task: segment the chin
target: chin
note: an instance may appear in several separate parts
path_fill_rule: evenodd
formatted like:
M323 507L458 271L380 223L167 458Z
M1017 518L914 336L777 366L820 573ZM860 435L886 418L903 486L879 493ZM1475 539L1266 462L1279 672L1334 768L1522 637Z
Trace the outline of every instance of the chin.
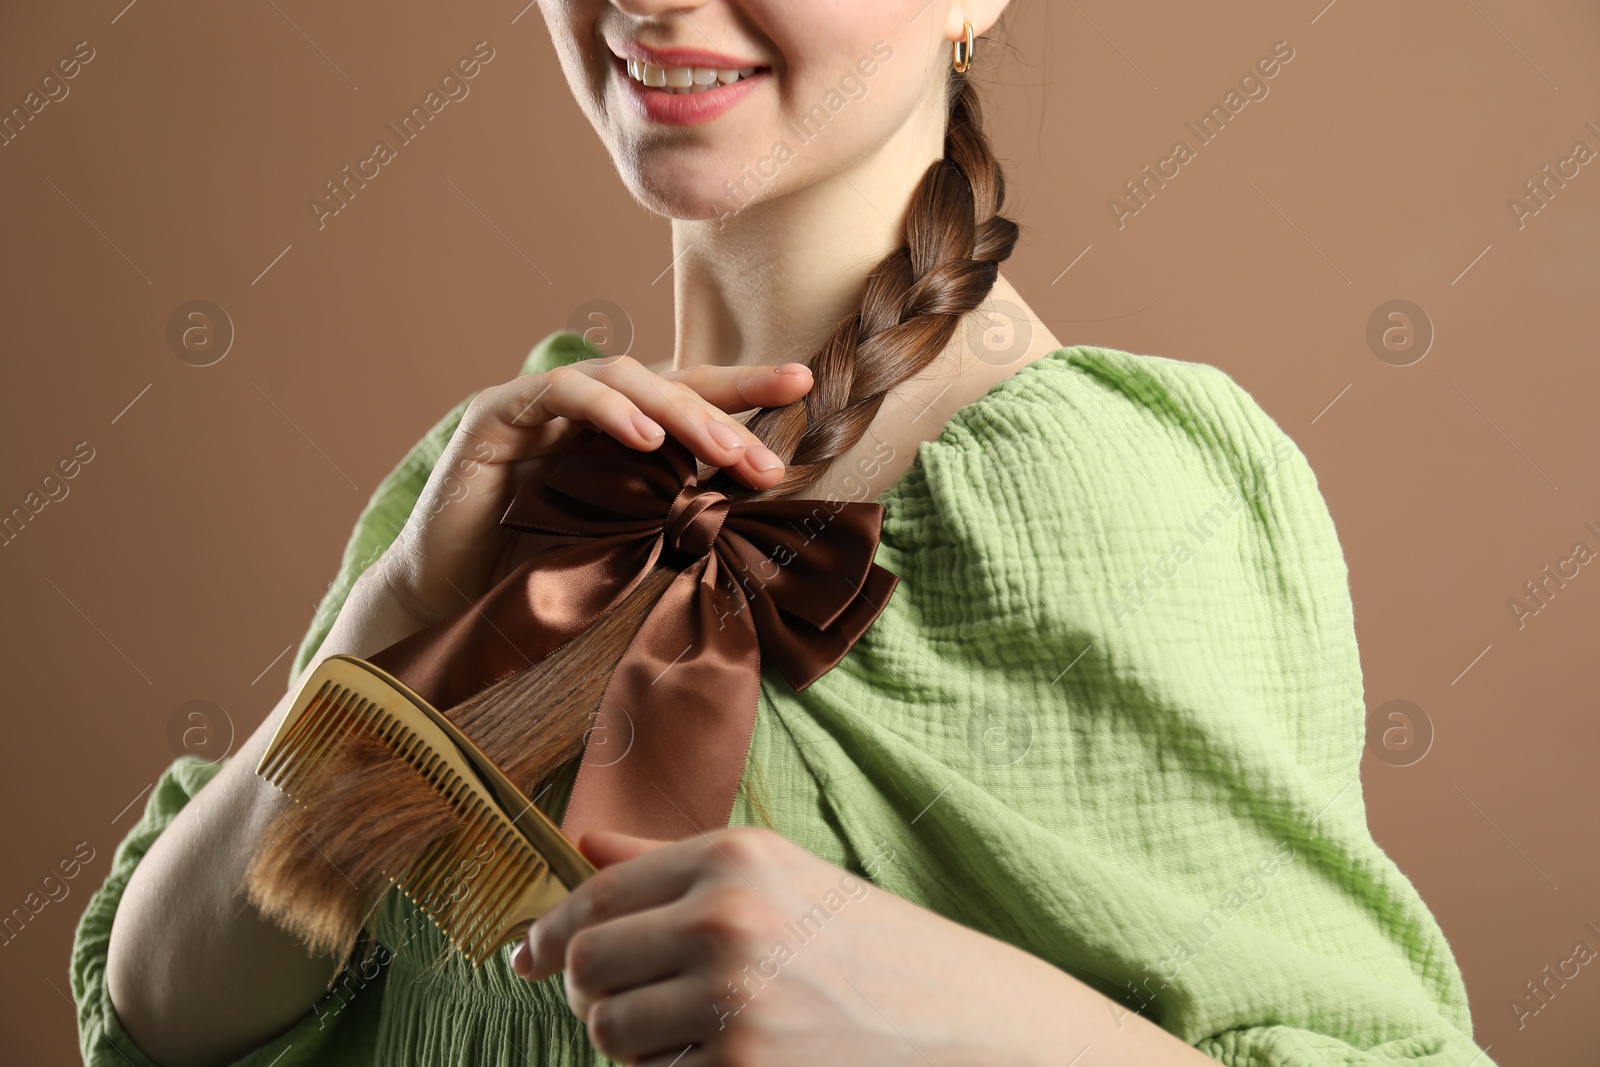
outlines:
M707 220L735 214L751 205L752 199L739 199L728 190L737 168L730 170L719 164L706 164L695 167L685 167L679 172L655 164L647 174L631 168L623 171L627 187L638 202L653 213L667 218L689 221Z

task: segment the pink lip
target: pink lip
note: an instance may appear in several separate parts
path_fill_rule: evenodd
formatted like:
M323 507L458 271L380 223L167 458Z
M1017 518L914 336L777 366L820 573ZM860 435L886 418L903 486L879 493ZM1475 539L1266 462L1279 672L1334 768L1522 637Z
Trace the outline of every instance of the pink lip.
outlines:
M741 101L770 76L770 70L760 70L731 84L696 93L678 94L644 86L626 73L626 59L619 56L613 59L613 66L633 107L646 120L669 125L692 126L708 123L726 112ZM716 66L720 63L676 60L669 63L657 63L653 58L644 60L662 66ZM707 57L708 53L688 53ZM717 69L739 69L733 66Z

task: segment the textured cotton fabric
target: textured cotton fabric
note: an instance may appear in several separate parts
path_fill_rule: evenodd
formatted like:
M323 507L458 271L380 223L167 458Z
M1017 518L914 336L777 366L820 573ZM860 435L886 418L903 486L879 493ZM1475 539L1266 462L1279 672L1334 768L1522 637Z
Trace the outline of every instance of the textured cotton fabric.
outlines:
M1018 946L1081 979L1220 1062L1238 1067L1493 1066L1473 1043L1466 991L1447 941L1411 883L1370 837L1359 776L1365 705L1345 560L1316 480L1302 452L1227 374L1208 365L1073 345L1027 365L957 413L879 500L887 509L877 561L902 578L885 611L841 663L800 694L767 670L746 774L781 832L813 852L927 908ZM560 975L529 985L509 971L509 947L476 972L455 957L433 971L442 938L399 893L388 894L375 930L393 961L349 976L298 1024L238 1062L242 1065L601 1065L563 997ZM165 772L81 920L71 965L85 1059L94 1066L151 1065L120 1029L105 992L105 954L113 914L130 873L154 839L217 768L186 756ZM442 418L377 489L349 541L341 569L293 663L297 677L319 646L355 578L396 536L467 404ZM530 352L524 374L600 354L564 330ZM744 787L731 822L760 823ZM558 818L564 796L544 802Z

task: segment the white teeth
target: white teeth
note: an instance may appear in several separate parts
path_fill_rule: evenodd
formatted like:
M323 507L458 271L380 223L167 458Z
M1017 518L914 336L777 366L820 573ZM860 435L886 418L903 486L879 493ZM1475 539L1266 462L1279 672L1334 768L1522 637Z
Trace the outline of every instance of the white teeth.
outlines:
M748 77L756 71L755 67L740 69L721 69L694 67L682 67L664 68L639 60L628 60L626 64L628 76L641 84L676 94L708 91L721 85L731 84L743 77Z

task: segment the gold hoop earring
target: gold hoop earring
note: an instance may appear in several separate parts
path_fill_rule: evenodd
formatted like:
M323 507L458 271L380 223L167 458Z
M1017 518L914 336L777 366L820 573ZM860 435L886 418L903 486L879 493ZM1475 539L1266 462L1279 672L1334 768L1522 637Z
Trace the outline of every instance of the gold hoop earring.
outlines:
M952 63L954 70L959 73L966 73L970 66L975 44L972 24L968 21L964 23L964 40L958 40L952 43L953 58Z

